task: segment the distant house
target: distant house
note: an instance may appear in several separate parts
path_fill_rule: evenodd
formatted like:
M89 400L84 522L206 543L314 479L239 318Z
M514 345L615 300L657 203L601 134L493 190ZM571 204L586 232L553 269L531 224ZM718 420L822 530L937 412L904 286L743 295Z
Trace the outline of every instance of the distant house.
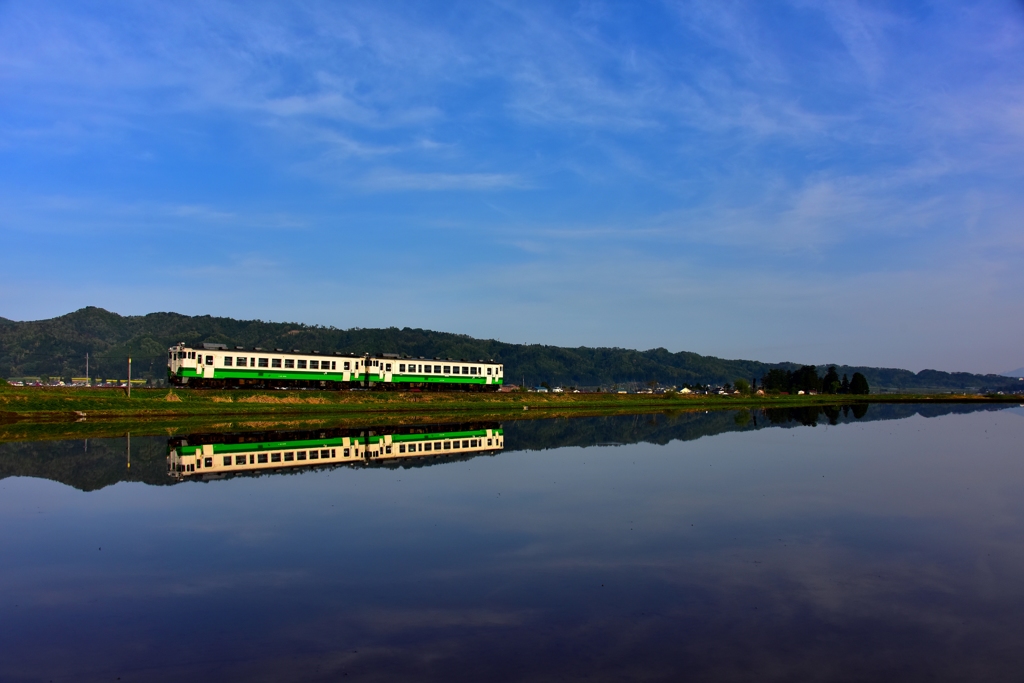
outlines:
M683 387L679 392L679 393L684 394L688 394L692 393L691 389L687 387Z

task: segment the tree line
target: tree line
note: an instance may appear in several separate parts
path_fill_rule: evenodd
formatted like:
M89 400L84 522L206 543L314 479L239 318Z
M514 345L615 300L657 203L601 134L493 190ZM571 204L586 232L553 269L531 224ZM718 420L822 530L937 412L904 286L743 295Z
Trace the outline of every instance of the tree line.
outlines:
M788 393L811 392L829 394L870 394L870 388L866 378L861 372L854 372L850 379L844 372L841 379L835 366L830 366L823 377L819 377L816 366L806 365L794 370L772 369L762 377L761 384L766 393Z

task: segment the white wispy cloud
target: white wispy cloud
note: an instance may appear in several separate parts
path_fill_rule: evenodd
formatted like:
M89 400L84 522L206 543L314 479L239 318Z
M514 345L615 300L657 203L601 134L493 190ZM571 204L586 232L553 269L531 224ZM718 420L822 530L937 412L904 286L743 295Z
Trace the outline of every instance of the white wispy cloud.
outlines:
M465 190L476 191L514 188L521 189L529 187L523 178L513 174L481 173L436 173L430 172L418 173L384 169L371 172L361 182L365 188L376 191L393 190L414 190L437 191Z

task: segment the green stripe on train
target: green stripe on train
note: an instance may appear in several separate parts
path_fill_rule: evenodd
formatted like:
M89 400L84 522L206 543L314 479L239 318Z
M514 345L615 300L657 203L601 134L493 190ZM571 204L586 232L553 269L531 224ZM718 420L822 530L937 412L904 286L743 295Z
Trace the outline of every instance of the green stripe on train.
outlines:
M310 440L233 444L213 444L213 455L243 452L290 450L337 447L343 447L343 438ZM392 441L396 443L401 442L426 441L463 438L486 437L486 430L418 434L392 434ZM380 443L384 439L384 435L375 435L370 437L360 436L348 437L351 445L363 445ZM193 455L202 450L202 445L196 446L179 446L179 456ZM492 430L492 436L503 436L503 429Z
M343 374L336 371L326 372L292 372L245 370L215 369L213 378L208 378L191 368L184 368L179 371L179 377L187 378L212 379L260 379L267 380L272 379L326 381L344 381ZM364 380L364 375L352 373L349 381L360 382Z
M213 378L207 377L190 368L181 368L178 375L183 378L215 379L252 379L275 380L331 381L344 382L343 374L335 371L327 372L290 372L250 370L215 369ZM395 383L417 383L486 384L486 376L451 376L401 375L393 374L391 381ZM365 382L365 375L352 373L350 382ZM371 374L368 381L380 383L384 381L380 375ZM503 384L503 378L492 378L492 384Z

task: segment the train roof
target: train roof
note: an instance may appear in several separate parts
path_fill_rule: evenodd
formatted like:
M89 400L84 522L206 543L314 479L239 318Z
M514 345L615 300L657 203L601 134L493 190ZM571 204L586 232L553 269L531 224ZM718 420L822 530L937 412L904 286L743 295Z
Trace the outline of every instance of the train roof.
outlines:
M202 350L215 351L253 351L261 353L270 353L288 355L318 355L337 356L357 358L370 357L394 360L429 360L446 362L481 363L487 363L500 364L500 361L480 359L475 361L463 358L459 359L435 357L431 358L421 356L415 357L408 355L389 353L368 353L362 354L338 351L332 352L322 352L318 350L304 351L297 349L287 350L279 348L267 349L260 347L229 346L225 344L204 342L201 346ZM192 346L183 342L179 342L178 346L199 350L199 346Z

